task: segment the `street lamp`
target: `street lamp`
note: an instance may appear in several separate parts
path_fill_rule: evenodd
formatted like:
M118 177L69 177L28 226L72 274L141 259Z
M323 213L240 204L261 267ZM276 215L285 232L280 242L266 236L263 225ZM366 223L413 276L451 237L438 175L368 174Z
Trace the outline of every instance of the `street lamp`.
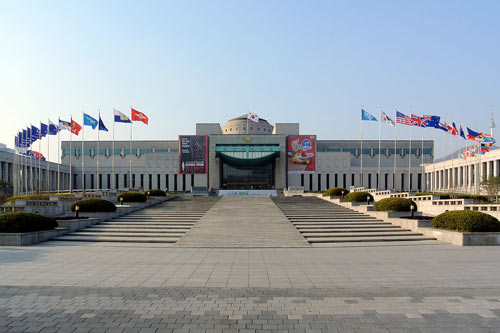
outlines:
M123 205L123 197L120 197L120 205Z
M76 205L75 208L75 217L78 218L79 216L79 209L80 209L79 205Z

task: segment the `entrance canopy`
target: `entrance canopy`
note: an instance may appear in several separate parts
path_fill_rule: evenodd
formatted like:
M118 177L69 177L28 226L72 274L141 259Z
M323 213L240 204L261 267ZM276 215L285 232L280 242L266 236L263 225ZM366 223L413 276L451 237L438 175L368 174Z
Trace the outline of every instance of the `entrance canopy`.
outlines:
M281 148L277 145L216 145L215 150L216 154L225 161L235 164L242 164L249 165L262 164L278 156Z

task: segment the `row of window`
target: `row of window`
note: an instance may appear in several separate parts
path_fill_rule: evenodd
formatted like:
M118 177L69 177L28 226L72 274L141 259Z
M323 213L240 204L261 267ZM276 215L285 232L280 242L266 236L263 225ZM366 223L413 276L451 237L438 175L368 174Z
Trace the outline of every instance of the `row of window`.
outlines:
M270 129L262 128L262 132L266 132L270 133L273 131ZM242 128L243 131L246 131L246 127L244 125ZM241 128L237 127L236 126L235 131L239 131L240 129ZM249 130L253 131L254 128L253 127L249 127ZM261 129L260 127L256 127L257 131L260 131ZM229 128L229 132L232 132L232 128ZM225 132L228 132L228 130L226 127Z
M353 155L359 155L360 148L344 148L322 147L318 147L317 150L319 152L349 152ZM409 148L396 148L398 149L391 148L387 149L381 147L380 152L383 156L387 154L393 155L396 150L396 155L397 154L403 154L408 155L410 151ZM361 151L363 155L379 155L379 149L377 148L365 148ZM416 155L420 155L421 148L411 148L411 154ZM425 155L431 155L432 149L428 148L423 150Z
M155 153L174 152L178 152L178 148L161 149L153 148L148 148L144 149L140 148L133 148L132 151L136 156L139 156L146 153ZM112 156L113 149L108 148L104 149L88 148L84 148L83 151L83 155L90 156L94 156L98 155L103 156ZM70 154L70 149L62 149L62 156L70 155L77 156L82 156L82 148L72 148ZM126 156L130 154L130 149L126 148L119 149L114 149L114 156Z
M154 174L132 174L132 188L140 187L146 191L153 189L167 189L170 191L186 191L186 177L191 177L191 186L194 186L194 174L188 175L184 174L180 175L176 174L171 175L167 174L164 175L164 182L162 185L162 175L160 174L152 175ZM119 174L115 174L115 188L121 189L124 188L128 188L129 178L130 174ZM112 189L111 174L99 174L99 189ZM95 174L87 174L84 180L85 188L90 189L95 189L97 185ZM77 185L81 179L81 175L77 174L74 174L72 189L77 190L79 185ZM170 176L173 176L173 184L168 183ZM147 186L145 186L145 177L148 178ZM179 178L181 184L178 184L178 176L183 176ZM120 177L122 181L120 184Z

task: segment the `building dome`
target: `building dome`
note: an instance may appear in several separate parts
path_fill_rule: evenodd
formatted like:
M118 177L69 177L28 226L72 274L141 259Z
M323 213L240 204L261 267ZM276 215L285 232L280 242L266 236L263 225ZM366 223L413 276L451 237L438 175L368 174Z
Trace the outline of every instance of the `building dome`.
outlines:
M247 119L247 114L244 115L231 119L222 126L222 130L223 134L258 134L271 135L273 132L274 126L268 123L268 121L260 117L258 123Z

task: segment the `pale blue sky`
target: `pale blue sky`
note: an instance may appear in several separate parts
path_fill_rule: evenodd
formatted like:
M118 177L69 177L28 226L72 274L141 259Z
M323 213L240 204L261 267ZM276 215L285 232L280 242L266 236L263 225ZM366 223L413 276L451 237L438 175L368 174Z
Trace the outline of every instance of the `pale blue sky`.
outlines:
M359 139L360 105L377 116L379 106L392 115L397 107L403 113L436 114L482 131L487 130L492 104L500 114L500 1L494 1L155 1L13 1L0 1L0 106L1 110L0 141L12 146L14 133L29 123L37 124L41 120L73 117L81 122L81 110L95 116L99 109L108 128L112 127L112 107L129 113L130 104L150 116L150 126L136 125L133 133L136 139L175 139L180 134L194 134L196 122L223 122L250 110L272 122L300 122L302 134L318 134L319 139ZM378 139L377 124L367 122L363 132L366 139ZM128 127L117 126L116 139L128 139ZM383 138L393 139L393 130L384 125ZM408 128L399 130L399 137L408 138ZM101 139L111 139L111 133L102 133ZM97 138L88 128L86 138ZM51 150L56 151L56 140L52 137ZM426 130L426 139L432 139L431 130ZM421 139L419 129L413 138ZM437 141L437 155L442 152Z

